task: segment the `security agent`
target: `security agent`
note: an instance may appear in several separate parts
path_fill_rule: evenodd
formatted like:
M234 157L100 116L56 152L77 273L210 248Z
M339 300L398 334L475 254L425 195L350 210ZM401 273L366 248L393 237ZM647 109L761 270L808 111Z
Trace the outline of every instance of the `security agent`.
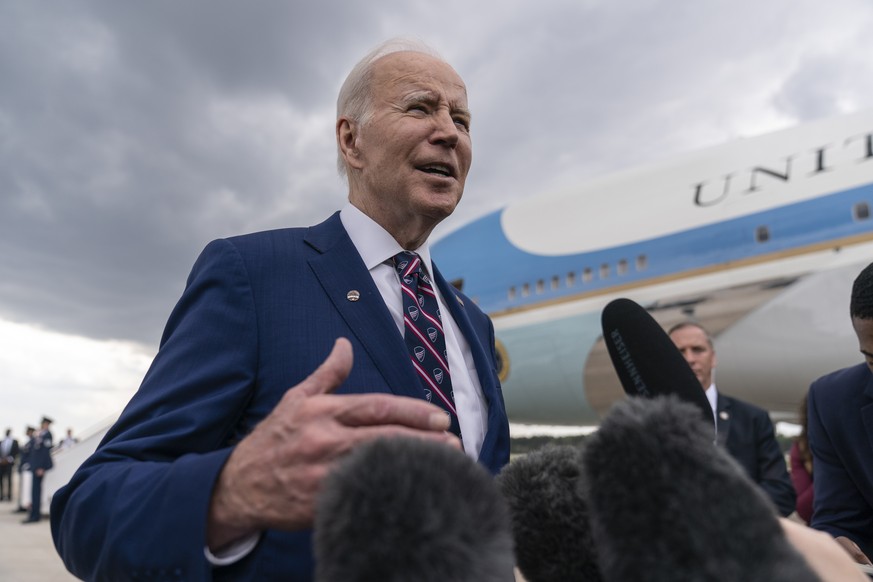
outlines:
M752 480L766 492L782 516L789 516L795 509L796 494L790 479L784 457L775 436L775 431L769 415L765 410L743 401L726 395L717 390L714 379L717 357L712 340L707 331L697 323L683 322L671 328L667 333L684 357L699 381L712 407L718 444L725 448L744 468Z

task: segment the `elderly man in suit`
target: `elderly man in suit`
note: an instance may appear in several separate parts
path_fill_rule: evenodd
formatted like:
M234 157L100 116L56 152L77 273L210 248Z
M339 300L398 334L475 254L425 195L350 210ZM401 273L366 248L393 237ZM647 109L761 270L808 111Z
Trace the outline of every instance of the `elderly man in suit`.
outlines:
M668 333L676 346L685 358L704 390L712 408L716 427L717 442L722 446L743 466L747 473L769 496L782 516L787 516L795 510L796 494L788 473L786 462L776 439L773 425L768 413L761 408L718 392L714 380L714 371L718 362L712 340L708 332L697 323L683 322L671 328Z
M379 46L353 69L338 95L336 133L340 166L348 178L349 204L319 225L240 236L210 243L194 266L182 297L170 317L159 351L142 385L96 452L53 499L51 515L55 544L70 571L86 579L310 580L312 573L310 530L321 480L338 459L361 443L386 435L413 435L461 448L495 474L509 459L508 424L495 365L493 326L476 305L446 282L431 260L427 239L435 226L451 214L461 197L472 157L467 89L455 70L423 44L395 41Z
M808 433L810 448L813 454L814 480L813 516L810 525L814 528L831 534L857 562L870 565L873 557L873 373L873 262L860 272L853 284L849 310L852 324L865 362L829 374L817 380L811 385L808 395Z

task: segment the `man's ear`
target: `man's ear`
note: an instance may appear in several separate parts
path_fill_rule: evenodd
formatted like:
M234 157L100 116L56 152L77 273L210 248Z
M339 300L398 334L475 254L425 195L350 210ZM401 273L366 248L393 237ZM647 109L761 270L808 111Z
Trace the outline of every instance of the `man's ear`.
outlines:
M355 122L345 117L337 119L336 128L337 143L341 154L348 168L360 169L362 166L362 162L360 158L360 153L357 142L359 125Z

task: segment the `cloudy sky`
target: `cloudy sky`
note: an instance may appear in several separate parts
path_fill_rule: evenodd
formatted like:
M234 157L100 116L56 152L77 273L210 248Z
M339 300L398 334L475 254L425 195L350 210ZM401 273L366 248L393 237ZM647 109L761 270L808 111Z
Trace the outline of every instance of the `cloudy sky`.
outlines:
M146 2L0 0L0 392L0 427L11 426L16 434L45 413L56 418L56 434L69 426L82 433L118 412L136 388L157 348L161 330L198 252L213 238L274 227L306 225L323 219L344 202L344 185L335 172L334 116L336 92L353 64L376 43L394 36L414 36L435 47L466 80L473 117L474 163L461 206L442 233L517 199L675 154L873 106L873 4L867 0L575 0L540 1L396 0L295 2L276 0L150 0Z

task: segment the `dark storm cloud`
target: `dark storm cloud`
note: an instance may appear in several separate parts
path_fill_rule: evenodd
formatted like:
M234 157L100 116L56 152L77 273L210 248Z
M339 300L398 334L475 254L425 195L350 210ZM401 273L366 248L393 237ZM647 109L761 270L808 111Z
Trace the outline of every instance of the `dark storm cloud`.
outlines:
M0 146L3 158L0 167L0 315L10 320L41 322L51 328L97 337L119 337L154 342L197 251L210 239L254 227L304 224L323 217L342 200L342 185L333 175L332 119L327 115L321 136L300 138L311 116L333 111L332 100L349 57L338 49L333 30L354 45L357 26L367 27L368 11L350 6L334 11L325 8L309 13L288 2L157 2L124 4L106 1L87 4L62 3L48 10L38 4L20 3L2 7L0 66ZM264 102L287 114L286 135L263 139L272 120L247 120ZM293 187L301 181L315 182L324 190L304 199Z
M467 80L473 112L474 163L464 200L449 228L518 198L575 184L599 175L773 126L870 106L870 6L859 0L837 0L825 6L808 0L670 2L665 0L524 2L329 1L221 0L122 2L99 0L88 2L0 2L0 318L90 337L131 339L153 345L198 251L213 238L259 229L310 224L327 216L344 201L344 185L335 175L333 126L336 93L347 71L373 44L395 35L419 36L439 50Z

